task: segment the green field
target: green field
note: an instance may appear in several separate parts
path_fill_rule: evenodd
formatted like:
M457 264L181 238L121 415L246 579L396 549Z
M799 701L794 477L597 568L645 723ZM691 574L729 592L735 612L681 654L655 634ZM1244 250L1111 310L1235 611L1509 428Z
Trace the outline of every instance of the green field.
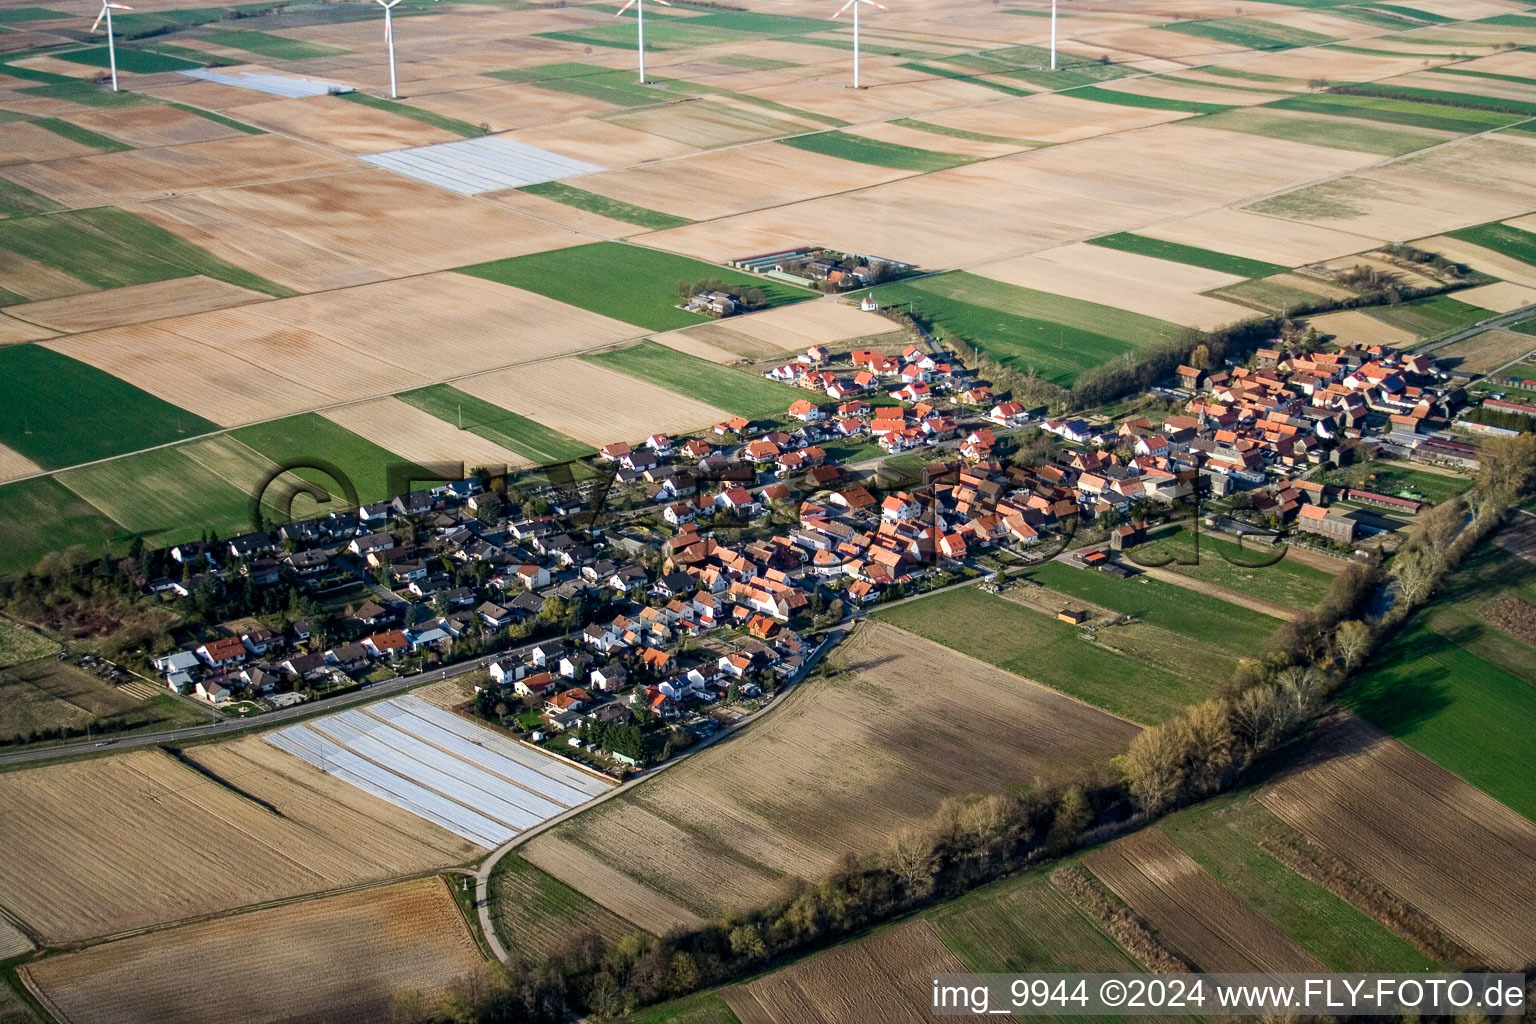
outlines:
M265 134L264 130L255 126L221 114L173 102L167 105L224 126L249 135L256 135Z
M1286 272L1289 268L1283 266L1125 232L1089 239L1090 244L1250 278Z
M1048 588L1138 618L1147 623L1185 636L1197 643L1220 647L1235 655L1247 655L1261 646L1280 624L1273 617L1231 604L1215 597L1142 576L1122 581L1093 570L1080 569L1054 560L1027 570L1025 576Z
M1112 89L1089 85L1072 89L1065 94L1071 97L1124 106L1202 114L1215 114L1234 109L1233 105L1194 101L1170 97L1145 95L1118 89Z
M133 147L116 139L57 118L45 117L34 119L32 123L66 139L102 152L122 152L131 150Z
M11 182L0 179L0 218L16 218L51 212L61 208L58 204L44 196Z
M1211 686L1120 654L1083 639L1085 631L1013 601L965 587L876 612L874 617L1137 722L1154 723L1211 695Z
M1362 122L1319 117L1293 117L1268 111L1263 107L1249 107L1182 122L1190 126L1251 134L1345 150L1389 156L1403 155L1445 141L1447 136L1405 129L1391 129Z
M1536 265L1536 233L1520 229L1507 224L1495 222L1462 229L1447 233L1452 237L1489 249L1523 262Z
M1532 335L1536 335L1536 317L1532 317L1518 322L1509 326L1509 329L1516 332Z
M527 290L657 332L705 322L706 317L681 309L676 285L714 277L735 288L760 288L774 306L812 298L810 291L657 250L614 242L600 242L460 268L460 272Z
M125 47L119 47L116 52L118 71L146 74L180 71L200 67L207 63L207 59L200 61L187 60L166 54ZM59 59L89 66L103 68L110 68L110 57L106 45L56 54Z
M0 250L9 251L62 272L94 288L102 289L167 280L188 275L188 271L165 260L140 251L112 237L93 230L86 218L92 211L0 220Z
M1536 821L1536 685L1468 650L1461 641L1474 639L1475 629L1458 630L1455 639L1441 634L1426 621L1434 614L1422 613L1380 651L1356 684L1341 697L1343 703L1400 740L1528 818ZM1536 663L1536 651L1526 646L1526 664ZM1454 586L1439 600L1450 600Z
M675 97L653 87L639 85L632 73L579 63L558 63L514 70L486 72L488 76L519 84L531 84L541 88L601 100L617 106L634 107L672 101Z
M334 47L321 45L254 30L231 30L202 35L201 40L221 46L241 50L277 60L295 60L346 55L352 51Z
M1514 115L1536 116L1536 102L1517 100L1471 93L1414 87L1393 83L1354 83L1346 87L1347 91L1339 94L1343 95L1379 97L1405 100L1452 107L1456 109L1472 109L1497 112Z
M70 14L33 6L34 7L19 7L0 10L0 24L69 18Z
M122 534L122 528L51 477L37 477L0 486L0 573L13 574L29 570L46 553L80 544L93 552L101 551L105 543Z
M1448 295L1436 295L1428 298L1395 305L1370 307L1364 310L1372 318L1413 333L1426 340L1437 338L1497 315L1492 311L1460 301Z
M1347 117L1457 133L1478 133L1505 126L1521 119L1518 115L1380 97L1326 94L1292 96L1266 105L1273 108Z
M646 48L660 51L744 41L757 37L787 37L828 30L828 26L817 19L729 10L691 16L650 13L646 26ZM634 49L637 40L635 20L632 11L625 21L588 28L538 33L540 37L587 45Z
M916 148L836 131L830 131L781 139L782 143L802 150L862 163L921 173L928 173L973 162L978 158Z
M175 234L125 210L109 206L79 211L73 215L89 226L143 253L152 253L157 257L179 266L188 274L198 274L280 298L294 296L296 292L219 258Z
M1182 526L1156 536L1127 553L1150 565L1171 555L1176 559L1165 566L1168 571L1251 595L1292 608L1310 608L1320 601L1331 585L1332 575L1287 557L1268 567L1261 564L1275 557L1275 551L1252 544L1240 548L1235 542L1201 531L1198 540L1199 550L1197 564L1184 564L1179 560L1196 558L1196 542L1193 534Z
M1471 488L1471 481L1463 477L1448 476L1381 461L1372 460L1346 467L1319 477L1320 482L1358 487L1362 489L1394 496L1405 490L1419 495L1420 499L1435 504L1464 493Z
M1156 828L1247 904L1323 962L1331 970L1341 972L1411 972L1433 970L1438 966L1405 940L1337 896L1299 876L1260 848L1263 839L1290 831L1257 802L1245 797L1219 799L1159 821Z
M1051 144L1042 141L994 135L908 118L896 118L889 123L937 135L979 142L987 142L1031 148L1040 148Z
M216 430L216 425L88 365L34 344L0 347L0 404L6 411L0 419L0 442L47 468L59 468L153 446Z
M580 357L590 362L611 368L752 420L784 419L789 405L806 394L799 389L770 381L757 375L733 369L648 341L627 348Z
M565 939L582 930L591 931L613 941L641 930L575 890L516 856L509 856L498 862L489 881L493 924L505 946L536 959L549 954Z
M663 230L693 223L688 219L652 210L590 192L559 182L552 181L521 187L521 191L613 219L655 230Z
M58 481L133 533L142 534L156 548L199 538L206 529L225 537L251 531L250 501L253 497L193 460L181 446L151 450L58 473Z
M642 1009L625 1016L625 1024L740 1024L738 1019L719 995L711 991Z
M1034 95L1034 90L1019 88L974 73L927 63L913 61L901 64L901 67L936 77L960 80L1006 94L1016 96Z
M410 104L393 101L358 90L339 95L342 99L409 118L467 138L477 138L487 134L476 125Z
M402 401L451 423L462 424L464 429L522 455L539 464L544 465L581 458L594 453L593 447L543 425L445 384L439 384L397 395Z
M1314 293L1268 278L1257 278L1210 291L1205 294L1216 297L1229 299L1258 309L1288 312L1309 307L1328 300Z
M1171 22L1156 27L1248 49L1263 50L1315 45L1332 41L1332 37L1323 34L1274 23L1243 18L1201 21Z
M0 669L55 654L62 648L58 642L7 618L0 618Z
M400 490L419 490L441 482L399 456L315 413L305 413L266 423L240 428L230 435L280 466L320 459L334 465L352 481L362 502L367 503L391 497L398 491L391 486L391 468ZM338 486L319 470L304 469L297 474L324 487ZM403 481L408 474L411 478L408 487ZM344 501L344 495L338 494L338 500Z
M876 291L884 306L912 303L915 312L941 334L962 339L1008 365L1066 386L1081 372L1129 351L1177 336L1182 328L1157 319L1088 302L1024 288L962 272L952 272L879 287Z

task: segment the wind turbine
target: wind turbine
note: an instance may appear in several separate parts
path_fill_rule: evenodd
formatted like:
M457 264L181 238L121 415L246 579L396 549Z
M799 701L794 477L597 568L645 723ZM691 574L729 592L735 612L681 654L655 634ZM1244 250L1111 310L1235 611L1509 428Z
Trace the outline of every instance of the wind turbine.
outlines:
M642 85L646 84L644 53L644 35L643 16L645 0L627 0L615 15L615 17L621 16L633 6L637 12L639 67L639 81ZM669 7L673 5L667 0L651 0L651 2L658 3Z
M394 44L392 28L392 8L398 4L401 0L374 0L383 8L385 15L385 36L388 48L391 91L391 98L398 99L396 76Z
M859 44L859 16L860 6L864 4L884 10L889 9L874 0L847 0L837 12L832 15L830 20L835 20L851 8L853 12L853 46L854 72L853 87L857 89L862 88L860 83Z
M104 17L106 24L108 40L109 59L113 91L119 91L115 53L114 36L112 24L112 10L133 10L133 8L123 4L103 0L101 11L91 29L91 33L95 34Z
M1050 23L1051 31L1051 46L1050 67L1053 71L1057 69L1057 0L1052 0L1051 7L1051 19Z

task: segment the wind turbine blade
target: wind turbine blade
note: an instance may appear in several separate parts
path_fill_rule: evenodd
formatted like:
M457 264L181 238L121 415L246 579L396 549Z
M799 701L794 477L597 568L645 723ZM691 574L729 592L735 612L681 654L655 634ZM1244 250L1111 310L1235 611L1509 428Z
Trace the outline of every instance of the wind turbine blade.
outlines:
M860 0L858 1L883 10L888 10L889 8L875 0Z
M104 3L102 9L100 12L90 31L94 33L97 31L100 24L107 12L107 7Z
M105 4L106 7L119 10L127 10L131 11L135 9L125 4L115 3L109 3L111 2Z
M623 14L638 2L638 0L627 0L615 14L614 17L619 17Z
M663 4L661 5L671 7L672 3L668 0L653 0L653 2Z

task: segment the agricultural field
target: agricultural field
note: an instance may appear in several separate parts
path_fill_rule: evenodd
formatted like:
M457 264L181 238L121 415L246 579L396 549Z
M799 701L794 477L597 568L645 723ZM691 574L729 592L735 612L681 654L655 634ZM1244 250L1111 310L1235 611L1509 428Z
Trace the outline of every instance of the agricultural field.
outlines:
M113 542L123 534L122 527L51 477L36 477L0 486L0 572L19 573L32 568L44 554L81 544L93 551Z
M1449 938L1494 968L1530 963L1536 947L1528 925L1536 897L1536 825L1354 716L1344 716L1319 733L1303 763L1260 792L1259 799L1269 811L1427 917Z
M531 959L547 955L577 933L590 931L612 942L637 931L635 926L595 903L585 896L514 855L508 855L498 862L491 879L490 899L496 910L493 920L501 939L507 947Z
M61 649L58 642L8 618L0 618L0 669L19 664L57 653Z
M127 1024L152 1018L170 1024L199 1024L212 1018L242 1024L281 1020L316 1024L333 1021L376 1021L390 1018L398 993L415 992L428 997L483 969L483 959L443 878L430 877L153 932L47 959L22 968L52 1012L78 1024ZM202 956L240 969L220 972L219 985L198 984L184 966Z
M1262 277L1288 271L1288 267L1130 233L1119 233L1090 240L1090 244L1203 268L1246 278Z
M724 912L734 905L756 905L786 894L800 878L815 879L835 867L846 852L875 852L901 825L923 825L945 797L972 792L993 792L1059 777L1117 753L1137 727L882 623L864 625L832 655L839 673L803 682L786 698L782 707L729 742L709 748L665 774L665 785L648 784L599 805L535 838L524 850L528 861L635 924L655 932ZM637 847L657 851L654 857L636 859Z
M125 735L137 731L201 724L208 718L165 692L146 699L126 688L116 686L72 665L50 656L0 669L0 740L27 739L56 729L83 730L89 727L100 730L102 735Z
M1529 333L1520 332L1521 325L1517 324L1510 330L1484 331L1468 338L1436 349L1432 355L1438 364L1447 369L1466 374L1488 374L1498 371L1536 349L1536 342ZM1500 375L1511 375L1513 369ZM1528 322L1527 331L1533 325Z
M784 418L788 406L804 395L797 389L767 380L756 374L723 367L650 341L631 347L584 357L587 361L646 380L688 397L711 402L734 414L755 420Z
M342 483L323 471L325 463L335 466L356 489L359 501L365 503L381 500L403 490L423 489L443 482L424 469L318 414L306 413L238 429L229 435L275 464L295 467L298 475L323 487L332 487ZM318 468L310 464L319 461Z
M657 332L704 322L705 316L683 310L677 289L678 282L717 278L729 286L762 288L772 306L810 298L812 293L798 288L708 265L680 256L614 242L600 242L463 268L460 272L541 294L563 302Z
M1130 720L1151 724L1212 694L1222 680L1220 672L1196 668L1203 678L1186 674L1191 664L1182 638L1166 630L1130 632L1123 640L1115 629L1087 640L1084 629L1056 620L1052 612L966 587L875 613L876 618ZM1229 661L1224 652L1217 651L1218 664ZM1126 652L1115 649L1124 642Z
M582 458L594 453L592 446L566 436L526 417L502 408L450 385L435 385L430 387L400 394L399 400L431 414L459 428L513 451L535 464L543 465Z
M1306 116L1300 112L1281 111L1265 106L1231 111L1192 120L1186 123L1199 128L1252 134L1384 156L1399 156L1441 143L1453 137L1450 133L1420 130L1405 126L1391 128L1365 123L1357 119L1322 116Z
M1288 555L1272 565L1265 565L1275 558L1273 551L1250 544L1240 547L1236 542L1203 532L1198 536L1183 527L1152 536L1126 556L1139 565L1152 565L1170 558L1168 565L1159 568L1215 589L1219 597L1224 590L1285 608L1310 608L1321 600L1331 583L1331 574L1300 555Z
M688 219L659 212L586 191L560 182L547 182L523 187L519 191L549 199L608 218L654 230L662 230L691 223Z
M1495 316L1493 311L1467 303L1448 295L1439 295L1398 305L1371 307L1367 314L1389 325L1411 333L1425 340L1432 340Z
M196 748L186 755L195 768L158 749L0 774L0 798L9 811L0 850L9 869L0 883L0 905L50 943L68 943L294 895L299 895L467 861L476 848L439 827L339 783L298 760L252 740ZM184 864L201 856L211 870L188 872ZM125 816L137 824L131 831L120 828ZM274 847L285 851L282 859L270 856Z
M793 137L782 140L783 144L806 151L879 166L924 173L945 169L970 162L974 158L963 155L913 147L839 131L831 131Z
M881 286L875 293L883 305L908 305L942 335L960 338L1016 370L1034 372L1059 384L1070 384L1076 374L1138 347L1171 337L1180 329L1172 323L1090 302L1059 296L961 272Z
M1442 588L1436 599L1378 653L1342 701L1376 726L1532 820L1536 820L1536 780L1531 749L1536 720L1536 643L1494 625L1491 603L1506 599L1536 604L1536 568L1499 545L1490 545L1471 558Z

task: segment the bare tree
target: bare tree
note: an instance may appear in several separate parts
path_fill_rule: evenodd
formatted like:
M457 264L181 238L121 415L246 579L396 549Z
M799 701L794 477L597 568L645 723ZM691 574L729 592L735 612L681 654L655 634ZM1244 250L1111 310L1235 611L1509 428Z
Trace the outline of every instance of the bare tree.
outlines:
M1437 574L1432 558L1419 549L1414 548L1402 553L1394 560L1393 574L1397 580L1400 594L1409 605L1416 605L1430 594Z
M1149 815L1154 815L1177 803L1184 791L1191 741L1188 722L1182 718L1172 718L1159 727L1146 730L1134 737L1121 761L1129 787Z
M900 879L907 890L913 897L920 898L927 895L932 889L937 862L931 837L912 829L902 829L892 836L884 855L885 866Z
M1285 687L1298 713L1304 714L1310 711L1320 697L1324 680L1322 674L1312 665L1294 665L1284 670L1282 676Z
M1340 658L1347 670L1354 670L1370 649L1372 638L1370 628L1363 622L1356 620L1348 620L1339 624L1334 635L1334 644Z

